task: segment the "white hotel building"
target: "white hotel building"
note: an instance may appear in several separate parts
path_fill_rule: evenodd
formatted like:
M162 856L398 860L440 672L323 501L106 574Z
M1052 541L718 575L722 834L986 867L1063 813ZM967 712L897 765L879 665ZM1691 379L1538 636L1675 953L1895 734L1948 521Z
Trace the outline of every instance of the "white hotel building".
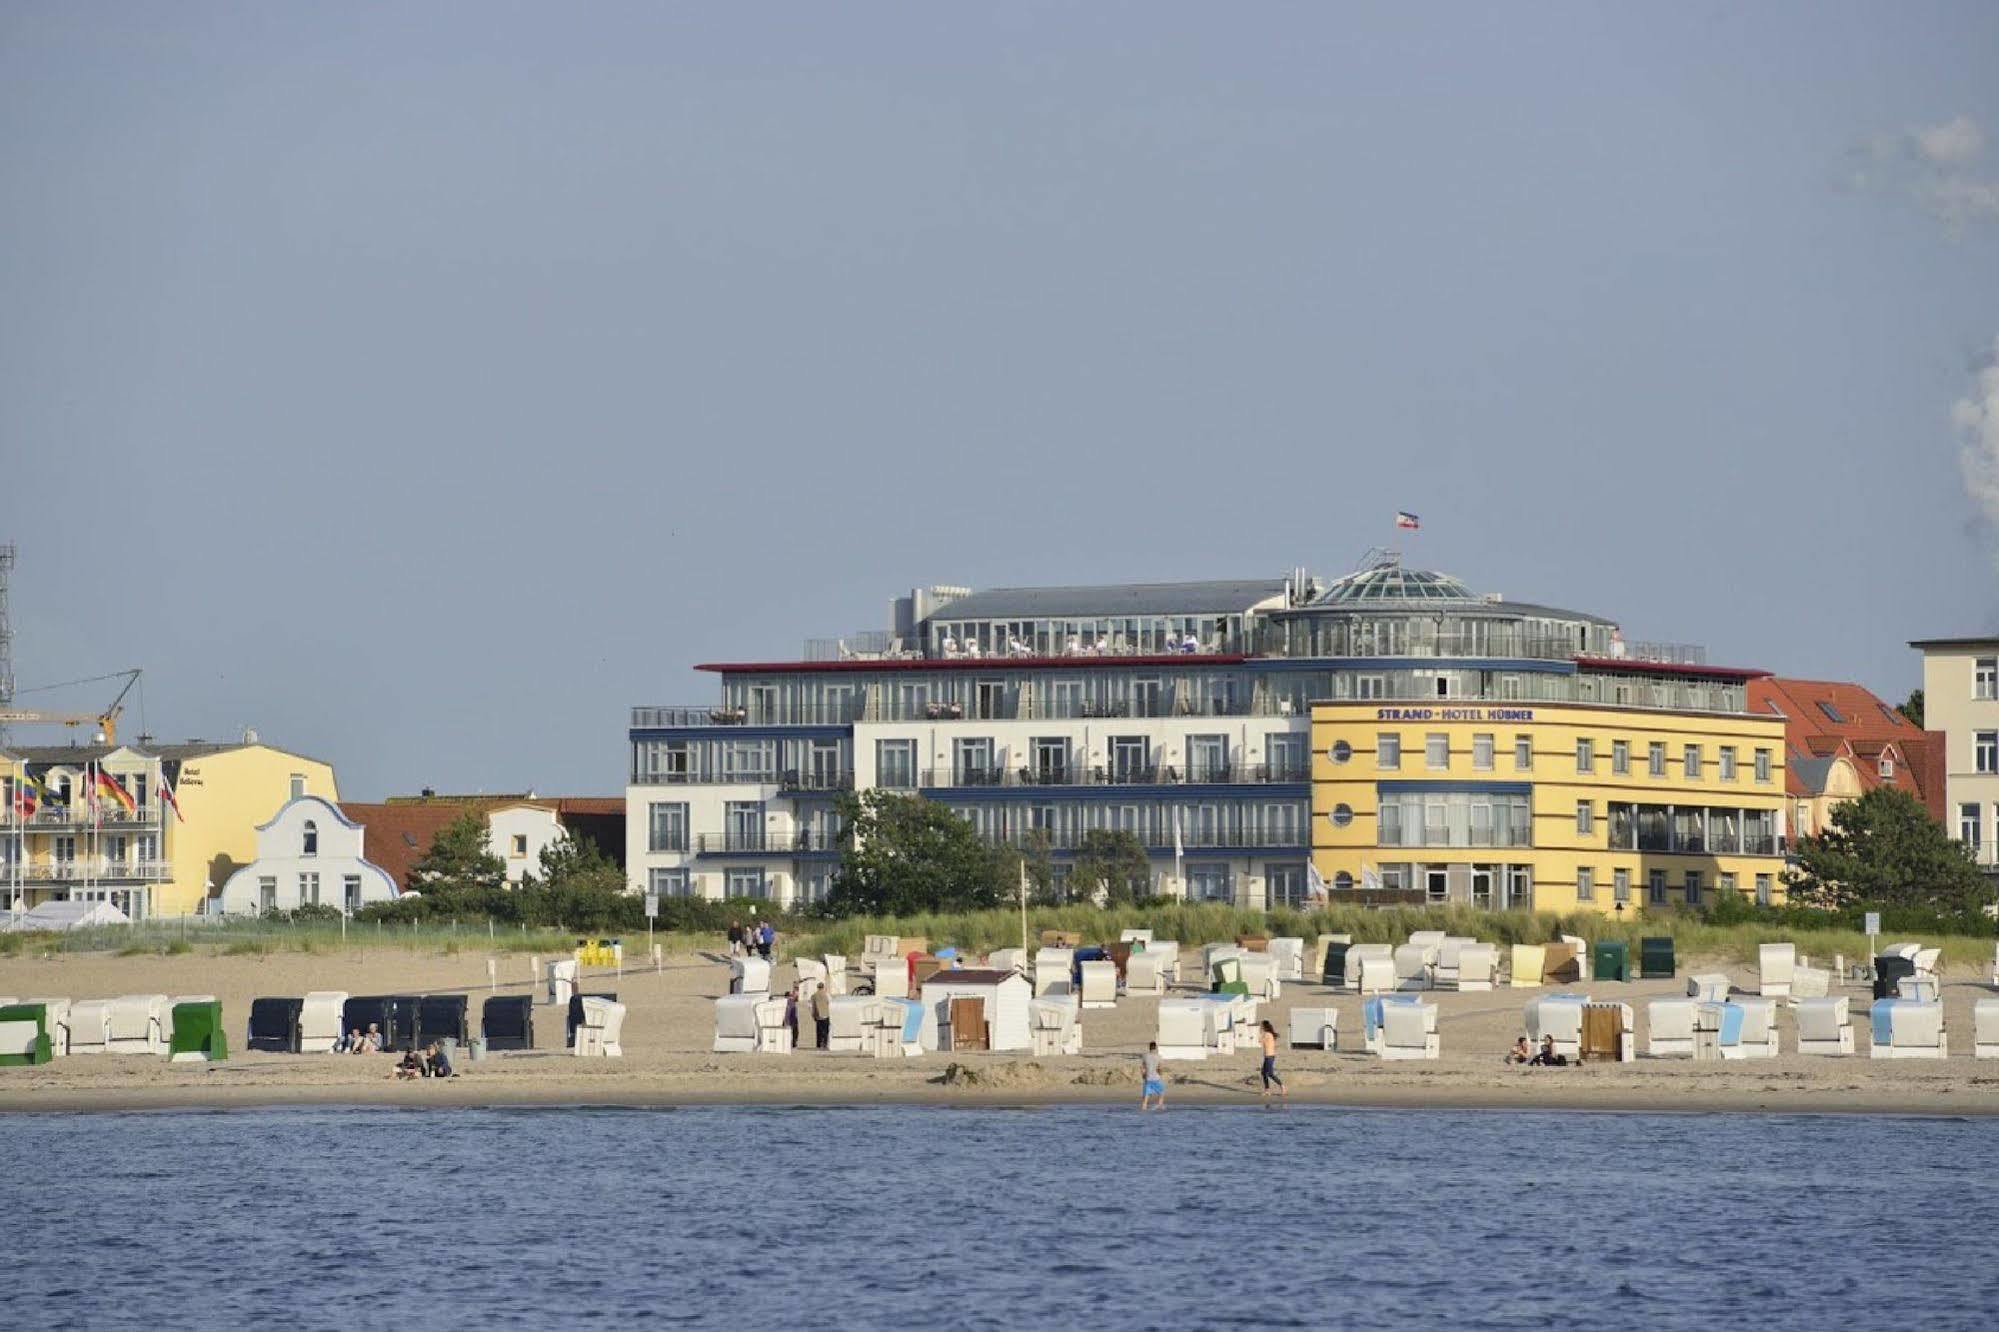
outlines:
M635 886L667 895L764 899L785 905L826 895L839 861L836 797L879 786L919 793L957 810L994 843L1049 846L1056 874L1090 829L1129 830L1150 851L1159 892L1259 906L1303 899L1312 850L1310 716L1313 700L1469 698L1628 701L1633 688L1731 694L1694 705L1741 711L1741 683L1631 682L1614 671L1625 651L1609 619L1477 595L1449 576L1403 569L1390 553L1327 585L1299 573L1265 580L981 590L933 586L896 600L892 631L808 645L805 661L705 664L722 679L716 704L631 710L626 861Z

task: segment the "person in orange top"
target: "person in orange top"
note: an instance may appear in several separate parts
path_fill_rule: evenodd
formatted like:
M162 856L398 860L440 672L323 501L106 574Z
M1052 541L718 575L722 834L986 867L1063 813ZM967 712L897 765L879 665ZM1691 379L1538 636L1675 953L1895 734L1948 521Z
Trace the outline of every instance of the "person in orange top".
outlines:
M1276 1054L1278 1046L1278 1036L1272 1023L1266 1019L1261 1024L1260 1040L1262 1052L1260 1074L1262 1081L1262 1096L1267 1097L1274 1085L1280 1096L1288 1097L1288 1091L1276 1071Z

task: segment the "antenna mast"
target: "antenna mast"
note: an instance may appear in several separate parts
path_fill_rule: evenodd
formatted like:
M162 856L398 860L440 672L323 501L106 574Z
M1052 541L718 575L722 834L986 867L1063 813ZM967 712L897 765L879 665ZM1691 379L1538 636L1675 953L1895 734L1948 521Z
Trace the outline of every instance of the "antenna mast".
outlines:
M16 558L16 547L11 542L0 544L0 711L11 705L14 693L14 681L12 655L12 635L8 604L9 577ZM0 721L0 746L5 744L7 736L5 723Z

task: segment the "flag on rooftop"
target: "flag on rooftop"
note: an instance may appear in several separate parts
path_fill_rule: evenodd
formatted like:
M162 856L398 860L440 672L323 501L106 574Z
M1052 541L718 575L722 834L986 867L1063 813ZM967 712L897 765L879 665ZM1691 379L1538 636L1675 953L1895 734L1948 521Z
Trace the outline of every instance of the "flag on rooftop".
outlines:
M1413 530L1418 529L1420 525L1418 515L1405 511L1397 511L1395 518L1395 524L1398 529L1406 529Z

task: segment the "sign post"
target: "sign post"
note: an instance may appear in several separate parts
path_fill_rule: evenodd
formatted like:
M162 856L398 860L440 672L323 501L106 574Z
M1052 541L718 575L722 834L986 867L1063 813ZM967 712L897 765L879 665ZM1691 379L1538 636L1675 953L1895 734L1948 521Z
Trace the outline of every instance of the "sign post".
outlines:
M1869 943L1868 972L1870 979L1878 979L1874 973L1874 960L1877 955L1876 937L1880 932L1880 913L1875 911L1865 913L1864 924Z
M657 893L649 891L644 896L644 908L648 923L648 952L653 951L654 925L658 912L659 899Z

